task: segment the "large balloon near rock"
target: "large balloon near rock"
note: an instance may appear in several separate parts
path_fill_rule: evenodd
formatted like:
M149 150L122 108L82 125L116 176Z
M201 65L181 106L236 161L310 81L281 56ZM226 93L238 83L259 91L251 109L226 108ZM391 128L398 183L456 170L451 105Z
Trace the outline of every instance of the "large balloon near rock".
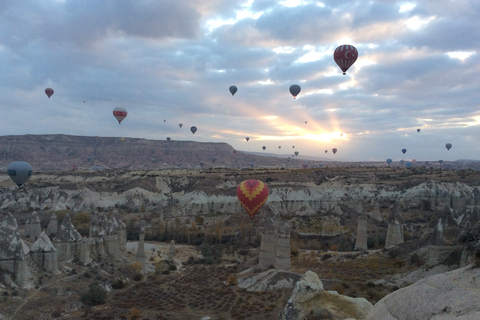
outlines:
M258 180L251 179L241 182L237 188L237 196L240 202L243 207L247 212L252 220L258 211L264 204L267 200L269 191L267 186L263 182Z
M7 173L10 177L19 187L25 183L30 177L31 176L33 171L32 167L29 163L22 161L17 161L10 163L7 167Z

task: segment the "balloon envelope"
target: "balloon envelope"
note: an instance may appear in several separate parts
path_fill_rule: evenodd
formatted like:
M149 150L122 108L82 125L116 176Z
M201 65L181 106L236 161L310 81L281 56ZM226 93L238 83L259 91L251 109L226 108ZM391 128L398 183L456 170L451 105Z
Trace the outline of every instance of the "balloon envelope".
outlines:
M33 171L32 167L29 163L22 161L17 161L10 163L7 167L7 173L10 177L19 187L25 183L30 177L31 176Z
M251 139L248 137L245 138L247 142Z
M232 95L232 96L237 92L238 88L234 85L233 85L229 87L229 90Z
M54 92L55 91L51 88L47 88L46 87L45 92L49 99L53 94Z
M247 212L252 219L258 211L264 204L267 200L268 196L268 187L262 182L258 180L251 179L241 182L237 188L237 196L240 202L243 207Z
M197 127L196 126L192 126L190 129L193 135L194 133L195 135L196 130L197 132Z
M179 123L179 127L182 128L183 126L183 124L181 123Z
M334 52L334 59L336 63L341 69L343 71L343 75L345 75L347 70L350 68L357 59L358 55L358 51L357 50L354 46L346 44L347 45L342 45L336 48Z
M296 98L296 97L300 92L301 91L301 87L298 85L295 84L290 86L289 90L293 97Z
M166 140L169 141L172 139L169 137L167 137Z
M450 143L448 143L444 146L448 149L446 150L450 150L452 146L452 144Z
M401 150L403 154L405 154L407 150L405 149L403 149Z
M388 165L389 163L389 166L392 162L392 159L388 158L386 161Z
M265 150L266 148L266 146L262 146L262 149Z
M299 152L297 151L294 152L295 156L298 156Z
M337 151L337 149L335 148L333 148L332 151L335 155Z
M117 107L113 109L113 113L114 117L118 120L119 124L121 123L123 119L127 116L127 110L125 108L121 107Z
M417 132L420 132L421 130L422 129L417 129Z

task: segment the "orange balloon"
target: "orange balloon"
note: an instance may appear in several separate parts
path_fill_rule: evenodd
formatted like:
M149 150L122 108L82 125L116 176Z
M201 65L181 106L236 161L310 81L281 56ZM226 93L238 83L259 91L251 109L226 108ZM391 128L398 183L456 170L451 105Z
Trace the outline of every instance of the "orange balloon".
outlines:
M253 219L255 215L258 211L264 204L267 200L269 191L267 186L262 182L258 180L251 179L241 182L237 188L237 196L240 202L251 218Z

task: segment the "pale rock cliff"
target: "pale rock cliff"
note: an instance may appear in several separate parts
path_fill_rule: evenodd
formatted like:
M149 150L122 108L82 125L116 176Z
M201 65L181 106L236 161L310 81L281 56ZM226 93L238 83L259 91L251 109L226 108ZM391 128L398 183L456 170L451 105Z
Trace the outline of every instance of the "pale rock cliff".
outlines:
M421 280L407 287L398 290L388 295L376 303L366 318L366 320L441 320L467 320L480 319L480 305L477 300L480 296L480 268L475 268L470 265L463 268L429 277Z

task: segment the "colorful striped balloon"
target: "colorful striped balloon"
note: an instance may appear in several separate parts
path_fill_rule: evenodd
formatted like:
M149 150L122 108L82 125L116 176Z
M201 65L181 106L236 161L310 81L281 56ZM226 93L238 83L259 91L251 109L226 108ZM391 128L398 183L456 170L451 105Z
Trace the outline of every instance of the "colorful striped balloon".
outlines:
M241 182L237 188L237 196L240 202L251 218L253 219L255 215L258 211L264 204L267 200L269 191L267 186L262 182L258 180L251 179Z

